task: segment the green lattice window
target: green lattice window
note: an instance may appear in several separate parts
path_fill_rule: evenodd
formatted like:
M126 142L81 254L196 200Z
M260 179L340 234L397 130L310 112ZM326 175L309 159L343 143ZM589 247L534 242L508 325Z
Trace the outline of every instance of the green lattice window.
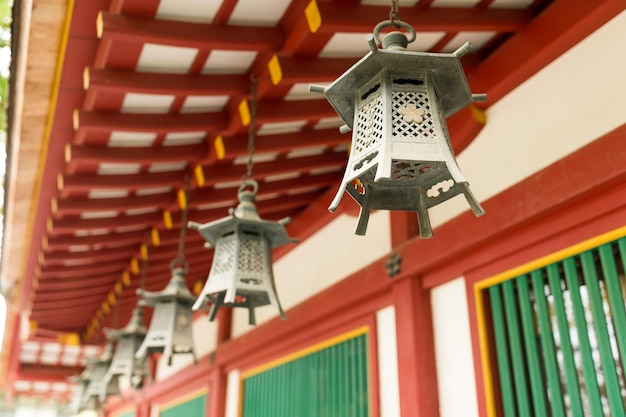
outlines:
M497 368L494 374L501 404L502 413L505 417L550 416L581 416L624 417L626 405L626 316L625 309L626 289L626 237L487 288L485 295L490 318Z
M307 353L284 363L263 370L244 377L243 382L243 417L366 417L370 416L369 401L368 338L367 332L321 349L307 349Z

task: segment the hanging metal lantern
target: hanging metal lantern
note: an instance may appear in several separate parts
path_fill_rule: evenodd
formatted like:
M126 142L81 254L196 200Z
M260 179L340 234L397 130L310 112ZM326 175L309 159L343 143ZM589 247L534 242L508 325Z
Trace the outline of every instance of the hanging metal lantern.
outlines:
M416 211L421 237L432 237L432 232L427 209L462 193L477 217L485 212L471 193L468 183L456 163L445 119L475 101L484 101L486 96L471 93L459 59L472 47L468 42L453 53L428 53L407 51L406 46L415 39L415 31L410 25L398 20L379 23L368 39L370 52L328 87L310 85L310 91L324 94L352 132L352 144L346 170L340 187L328 210L335 211L346 190L362 208L355 234L365 235L370 211L375 209ZM391 25L408 29L410 40L402 31L390 32L382 40L382 49L377 48L381 29Z
M89 381L85 390L81 403L90 407L94 406L96 410L109 395L119 395L119 386L116 380L105 381L104 378L111 363L113 350L112 343L108 342L105 347L101 355L95 359L88 360L86 369L82 376Z
M257 182L248 178L241 185L238 192L239 203L235 210L230 209L228 217L204 224L189 221L189 227L198 231L206 241L206 248L215 248L211 269L204 287L192 309L196 310L201 309L207 302L211 304L209 320L213 321L220 306L248 308L249 313L249 324L256 324L254 308L266 305L276 305L282 318L287 318L276 295L272 264L272 249L297 240L291 239L284 228L290 219L286 218L276 222L261 219L255 205L255 197L258 190Z
M191 354L196 364L197 360L194 350L192 331L193 318L191 308L195 298L187 287L184 278L188 271L188 263L178 258L169 263L172 276L168 284L162 291L152 292L138 289L137 293L140 298L140 305L153 307L154 309L149 328L141 345L134 356L143 362L149 353L162 353L167 359L168 365L172 365L172 354Z
M133 309L131 318L128 323L124 328L118 330L110 329L105 329L106 337L111 341L116 341L116 346L111 363L104 377L105 383L111 383L115 379L121 379L129 386L136 388L140 388L143 384L144 379L150 376L147 362L136 359L135 355L147 332L143 317L143 312L138 306Z
M84 402L86 389L89 384L89 377L88 379L84 373L79 375L68 378L69 382L74 383L72 394L72 396L68 405L68 409L69 415L75 415L85 410L94 410L97 408L96 399L92 397L91 401Z

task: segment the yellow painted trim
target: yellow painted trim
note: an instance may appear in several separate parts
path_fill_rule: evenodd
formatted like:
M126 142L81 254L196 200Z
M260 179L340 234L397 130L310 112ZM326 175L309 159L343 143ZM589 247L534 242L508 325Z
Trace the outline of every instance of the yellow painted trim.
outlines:
M74 4L74 0L68 0L65 21L61 36L59 52L57 59L57 63L51 90L50 109L47 116L35 180L33 188L33 197L30 201L35 203L31 205L25 235L32 237L34 230L35 221L34 220L37 213L37 203L41 194L42 182L45 172L46 161L50 140L52 126L56 110L57 100L59 93L63 64L66 53ZM28 257L29 245L24 245L22 260L22 277L26 276Z
M164 224L167 230L171 230L173 226L173 221L171 216L171 212L168 210L164 210L163 215Z
M116 282L114 286L114 292L120 296L123 290L123 286L122 282Z
M117 302L116 293L115 294L115 289L119 283L116 283L114 286L114 290L108 293L107 297L108 299L108 301L111 306L115 306Z
M204 173L202 165L198 164L199 165L196 165L194 169L194 174L196 179L197 185L202 188L205 184L205 180ZM219 156L218 154L218 158L219 160Z
M153 228L151 231L151 238L153 245L157 247L160 246L160 237L159 232L157 228Z
M217 159L219 160L223 160L225 156L226 152L225 146L222 135L218 135L214 140L214 147L216 154ZM202 177L202 185L204 185L204 174L203 170L201 171ZM197 165L201 168L202 168L201 165Z
M273 85L277 85L281 82L283 75L281 66L277 55L273 55L273 57L268 62L267 66L270 76Z
M240 103L238 107L238 109L241 121L243 126L247 126L250 124L251 120L251 116L247 100L243 99Z
M130 262L131 271L133 274L138 275L140 271L139 264L138 260L136 258L132 258Z
M125 270L122 274L122 283L126 286L130 286L131 283L130 274L129 272Z
M485 125L487 122L487 115L485 111L472 104L471 106L470 104L470 111L473 118L475 120L479 123Z
M487 417L496 417L496 412L492 371L489 365L490 356L483 293L485 289L501 283L508 280L555 263L623 237L626 236L626 225L614 230L583 241L563 249L482 280L474 284L474 294L476 309L480 353L487 412Z
M178 190L177 196L180 209L183 210L187 207L187 203L186 192L184 189L180 189L182 190Z
M205 387L197 390L160 405L159 404L158 411L158 416L163 411L170 409L179 405L196 399L202 396L206 396L208 401L208 391Z
M306 7L304 11L307 22L311 33L316 33L321 26L322 22L322 18L319 9L315 0L311 0L311 1Z
M345 341L364 334L368 334L370 330L369 326L366 325L355 329L311 346L292 353L242 373L240 378L243 380L255 375L308 355L338 344Z

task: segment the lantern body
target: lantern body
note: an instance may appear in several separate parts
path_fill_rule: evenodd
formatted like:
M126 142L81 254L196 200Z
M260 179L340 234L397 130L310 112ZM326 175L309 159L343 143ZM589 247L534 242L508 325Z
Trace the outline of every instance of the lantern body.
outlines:
M75 376L70 378L70 381L75 383L70 402L68 406L68 410L70 415L74 415L79 413L84 410L89 409L96 409L95 399L90 402L84 403L85 395L86 390L89 383L88 379L82 376Z
M89 381L85 389L81 403L86 404L91 404L95 399L95 404L98 405L106 399L107 396L119 394L119 386L116 377L106 382L104 378L111 363L111 359L112 353L111 344L109 343L100 358L92 360L88 363L85 373L85 378Z
M282 318L286 317L276 294L272 264L272 249L293 241L286 233L284 226L289 222L288 218L276 222L261 220L253 202L257 188L256 182L249 182L255 186L253 191L246 190L242 185L238 195L240 203L226 218L204 224L189 222L189 227L197 230L205 239L208 247L215 247L211 269L204 287L192 309L197 310L201 308L208 302L212 304L208 318L213 321L220 306L247 308L249 313L249 324L256 324L254 308L266 305L276 305Z
M145 377L149 377L150 375L147 363L136 358L135 354L142 342L147 332L143 319L143 315L140 308L136 307L133 311L130 321L125 328L118 330L114 330L106 329L105 331L109 340L116 340L117 342L111 363L104 377L105 382L109 383L114 378L124 381L127 386L140 387Z
M460 52L445 54L410 52L400 48L381 50L370 40L371 52L328 87L311 86L311 91L322 92L352 131L352 145L346 170L340 187L329 209L334 212L346 190L361 207L356 234L365 235L370 209L416 211L422 237L432 236L427 209L462 193L477 216L485 214L472 193L456 162L446 124L446 118L474 101L459 61Z
M172 354L191 354L196 364L197 360L194 349L192 330L193 319L191 307L196 298L189 291L184 280L185 270L178 268L174 268L172 278L164 290L160 292L153 292L138 290L138 294L142 299L141 304L154 307L153 313L149 328L141 345L134 356L143 362L149 353L162 353L167 359L169 365L172 365Z

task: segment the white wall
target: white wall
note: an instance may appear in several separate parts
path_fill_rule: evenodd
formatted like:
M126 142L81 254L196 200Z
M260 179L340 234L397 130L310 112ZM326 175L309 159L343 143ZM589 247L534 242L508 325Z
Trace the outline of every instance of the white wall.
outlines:
M465 280L460 278L434 288L431 293L431 301L434 329L436 362L440 409L440 417L478 417L478 411L472 350Z
M377 347L378 351L378 368L380 411L380 417L400 417L400 401L398 371L398 358L397 347L395 309L392 305L376 312Z
M620 126L626 122L626 54L623 49L626 36L626 15L625 11L493 105L487 111L488 121L482 132L474 141L457 159L460 167L468 181L471 189L479 201L484 201ZM469 209L464 198L459 196L430 210L433 228Z
M358 236L354 234L358 218L343 214L337 215L335 219L311 237L300 243L288 254L277 261L274 265L274 271L277 293L284 310L287 310L330 286L388 253L391 248L389 232L389 214L385 211L378 211L371 214L366 236ZM250 330L247 309L235 309L233 315L233 338ZM257 326L277 316L279 311L273 306L267 306L256 309Z

